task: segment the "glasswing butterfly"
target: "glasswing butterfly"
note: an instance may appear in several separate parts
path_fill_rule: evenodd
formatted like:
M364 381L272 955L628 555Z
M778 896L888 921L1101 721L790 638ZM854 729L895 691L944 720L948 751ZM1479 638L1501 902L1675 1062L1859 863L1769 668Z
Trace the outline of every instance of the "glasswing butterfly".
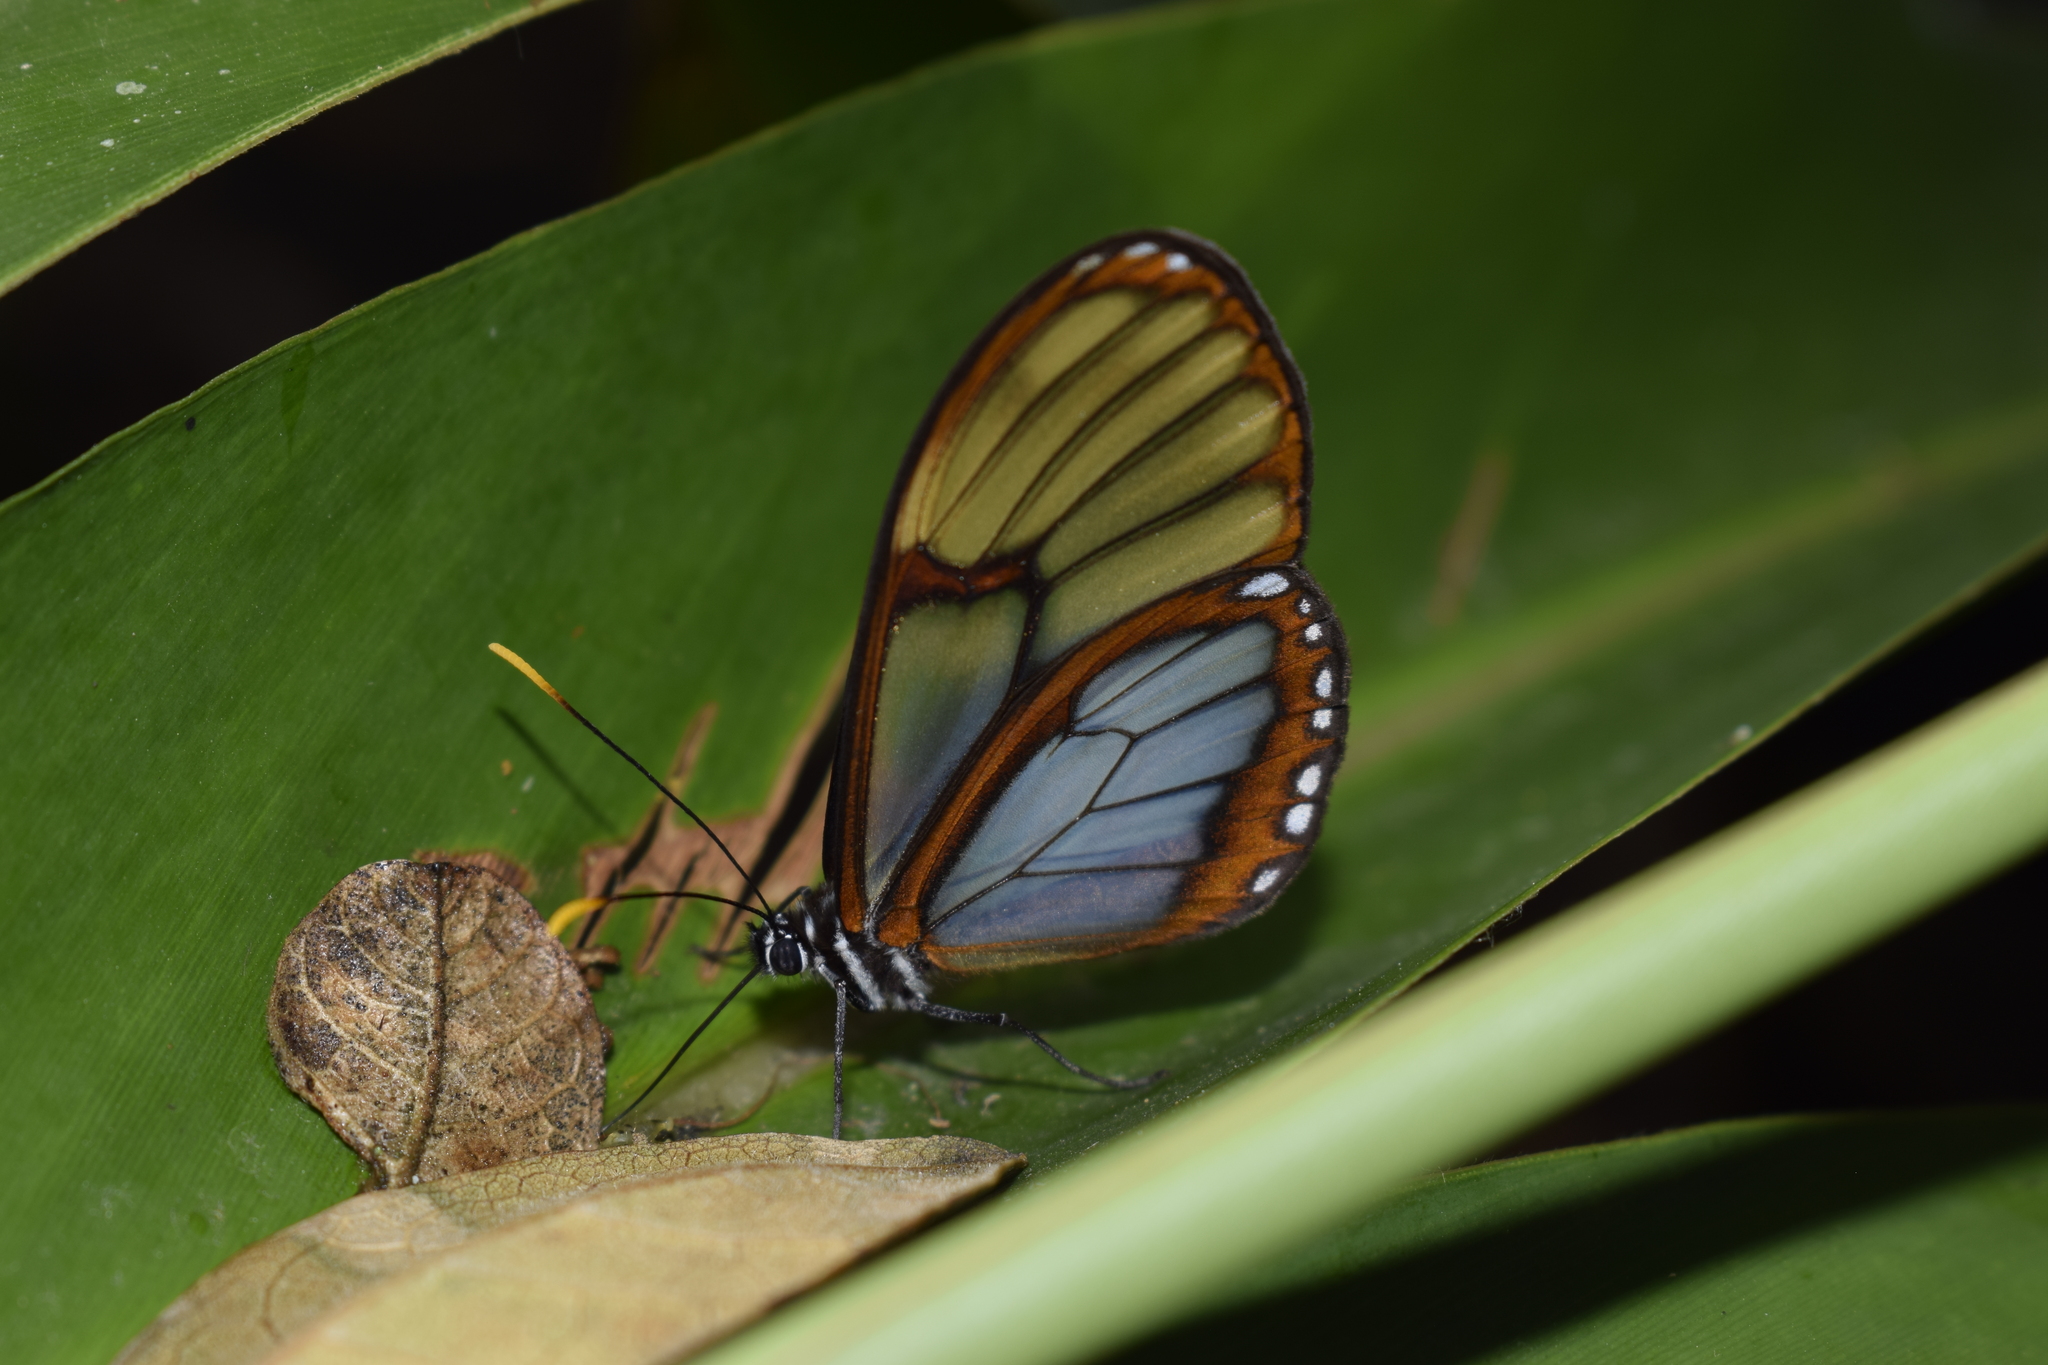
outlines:
M1219 247L1183 232L1159 230L1110 236L1059 263L1022 291L965 351L914 435L883 515L854 646L828 800L823 882L772 906L753 884L752 969L685 1041L683 1051L754 976L815 975L837 994L834 1138L842 1132L845 1011L900 1010L1017 1030L1077 1075L1118 1089L1151 1083L1097 1076L1006 1015L954 1009L929 998L939 977L1101 955L1219 932L1265 910L1298 871L1316 837L1345 736L1349 669L1341 628L1303 564L1311 473L1309 419L1301 377L1248 278ZM515 654L493 645L580 719L584 718Z

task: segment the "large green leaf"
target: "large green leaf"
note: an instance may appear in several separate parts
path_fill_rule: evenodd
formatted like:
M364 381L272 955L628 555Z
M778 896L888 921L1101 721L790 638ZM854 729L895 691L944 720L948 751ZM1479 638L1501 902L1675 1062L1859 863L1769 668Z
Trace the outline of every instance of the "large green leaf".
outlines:
M1861 1361L2037 1359L2048 1324L2048 1110L1992 1113L1764 1120L1723 1124L1469 1168L1419 1182L1351 1228L1318 1243L1246 1288L1270 1300L1192 1323L1122 1355L1124 1363L1234 1361L1276 1350L1352 1352L1363 1339L1386 1365L1439 1362L1855 1359Z
M1053 1365L1087 1358L1214 1306L1281 1259L1392 1193L1406 1180L1503 1140L1712 1029L2048 841L2048 664L2043 664L1476 960L1153 1122L1045 1179L1021 1198L970 1214L878 1264L856 1271L711 1354L710 1365L946 1365L963 1335L979 1334L984 1365Z
M206 1265L347 1191L351 1159L269 1072L260 1006L283 934L350 867L420 848L498 847L541 871L545 906L570 893L579 846L623 836L647 809L639 781L482 650L492 638L517 646L632 750L663 762L702 703L722 707L691 792L714 815L753 807L848 640L874 520L904 439L958 349L1015 287L1057 255L1109 229L1167 221L1224 241L1264 288L1310 380L1321 459L1312 564L1344 616L1359 668L1352 752L1316 862L1274 914L1223 939L1127 962L1006 976L958 993L1016 1010L1093 1067L1176 1072L1136 1097L1072 1087L1027 1045L876 1020L850 1078L854 1120L879 1135L929 1130L930 1098L954 1128L1057 1162L1411 981L1519 897L2031 544L2048 517L2048 407L2034 263L2048 232L2048 111L2020 58L1932 42L1898 13L1853 4L1676 7L1589 0L1547 9L1396 1L1185 11L1044 35L853 101L379 302L283 347L136 428L0 513L0 627L13 694L0 769L10 803L5 1011L19 1150L0 1208L6 1351L100 1358ZM619 1039L613 1092L648 1073L712 993L675 960L598 998ZM1503 512L1457 622L1437 563L1476 467L1513 470ZM705 1064L760 1029L817 1040L829 998L804 985L758 991L705 1041ZM756 1115L756 1125L821 1130L830 1090L816 1074Z
M13 0L0 10L0 124L7 144L0 158L0 293L228 158L344 99L571 0L468 0L358 0L339 6L307 0Z

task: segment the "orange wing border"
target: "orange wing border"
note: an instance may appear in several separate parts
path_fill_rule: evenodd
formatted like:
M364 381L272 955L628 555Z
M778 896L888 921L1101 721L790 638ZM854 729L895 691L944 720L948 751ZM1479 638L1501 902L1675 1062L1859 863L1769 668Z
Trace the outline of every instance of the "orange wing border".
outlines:
M1273 570L1254 565L1217 576L1160 602L1086 641L1000 714L976 758L956 774L935 813L939 817L920 840L895 883L876 937L892 946L917 946L935 966L954 973L999 970L1035 962L1086 958L1218 932L1268 909L1297 871L1318 835L1330 780L1342 762L1350 671L1345 637L1324 595L1304 568L1285 569L1286 589L1270 596L1246 597L1243 587ZM1204 855L1191 866L1174 909L1154 925L1130 933L945 948L927 942L922 908L976 828L976 819L1046 742L1072 725L1074 706L1087 682L1120 657L1192 630L1219 631L1256 617L1277 628L1275 659L1262 681L1274 688L1280 706L1253 761L1226 779L1226 798L1206 824ZM1306 807L1307 819L1290 829L1288 813ZM1318 768L1308 792L1302 791L1304 771Z
M1257 338L1248 373L1262 377L1288 400L1283 432L1273 451L1230 481L1230 486L1261 482L1286 486L1286 528L1271 549L1239 566L1289 567L1323 601L1298 563L1306 542L1313 471L1312 440L1304 381L1268 310L1242 268L1222 249L1197 236L1169 228L1117 233L1070 254L1020 291L963 352L917 427L891 489L877 535L844 695L838 752L827 803L824 868L837 891L842 922L848 933L873 932L885 942L911 942L919 936L899 909L872 926L861 852L866 843L864 795L869 785L875 712L891 625L903 610L925 600L971 598L1030 580L1028 553L987 559L962 570L941 562L917 545L897 550L905 498L934 445L955 429L1001 367L1053 312L1079 296L1109 288L1139 286L1166 296L1201 289L1220 300L1224 322ZM1019 698L1014 690L973 751L985 760L964 762L910 846L915 853L945 839L959 819L970 772L982 769ZM1042 672L1031 694L1044 696L1053 677L1072 677L1075 662L1130 634L1141 622L1205 589L1197 584L1083 641ZM1043 594L1034 592L1020 660L1027 656ZM892 906L907 908L897 890L906 887L907 866L889 887ZM1195 267L1171 272L1166 259L1176 251ZM1126 249L1145 242L1160 248L1141 257L1126 256ZM1210 932L1256 911L1213 922Z

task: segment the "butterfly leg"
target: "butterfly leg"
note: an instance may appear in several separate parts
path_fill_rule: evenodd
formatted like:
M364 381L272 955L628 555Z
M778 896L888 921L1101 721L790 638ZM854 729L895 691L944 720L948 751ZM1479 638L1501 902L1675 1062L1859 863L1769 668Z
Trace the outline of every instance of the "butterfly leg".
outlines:
M848 1003L845 985L837 980L833 982L837 998L834 1057L834 1114L832 1136L834 1141L842 1140L844 1100L844 1046Z
M1035 1031L1012 1019L1006 1013L966 1011L917 998L909 1007L932 1018L957 1023L972 1023L1008 1028L1025 1036L1066 1069L1083 1078L1112 1089L1125 1090L1144 1088L1166 1077L1170 1072L1162 1070L1138 1079L1123 1079L1104 1076L1085 1069L1062 1053Z

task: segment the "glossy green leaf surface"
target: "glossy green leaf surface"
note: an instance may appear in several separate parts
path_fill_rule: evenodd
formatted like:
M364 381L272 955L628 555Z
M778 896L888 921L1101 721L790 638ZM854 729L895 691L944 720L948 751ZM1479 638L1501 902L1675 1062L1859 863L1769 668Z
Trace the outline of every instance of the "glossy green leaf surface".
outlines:
M1344 1350L1365 1338L1387 1363L1852 1359L1868 1362L2037 1359L2048 1321L2048 1112L2032 1111L1741 1121L1468 1168L1418 1183L1354 1226L1311 1247L1246 1291L1260 1302L1191 1323L1116 1357L1123 1364L1241 1360L1246 1350Z
M1358 1017L1056 1171L1020 1197L968 1215L821 1290L706 1357L707 1365L948 1365L962 1337L978 1335L982 1365L1054 1365L1089 1359L1225 1301L1291 1253L1370 1210L1422 1171L1441 1169L1587 1097L1830 964L2048 842L2048 664L2042 664L1460 967L1436 975L1369 1017Z
M0 292L213 167L318 111L569 0L448 0L371 0L339 6L305 0L11 0L0 17Z
M262 357L0 510L0 636L14 693L0 754L9 815L4 1003L20 1177L0 1194L5 1350L94 1361L226 1253L347 1193L353 1160L271 1073L260 1015L278 943L336 879L363 862L429 849L497 848L537 869L542 911L573 894L580 848L628 836L648 809L641 782L483 648L516 647L627 747L661 767L702 705L720 705L689 793L714 817L753 809L849 640L875 521L904 441L961 346L1039 268L1097 234L1157 221L1225 243L1263 289L1309 380L1320 462L1310 562L1345 620L1357 667L1351 752L1316 860L1272 914L1221 939L1130 960L967 982L949 1000L1011 1009L1095 1069L1175 1073L1148 1093L1101 1094L1072 1083L1025 1043L886 1018L856 1021L849 1115L860 1136L949 1130L1027 1152L1041 1171L1403 986L1543 880L2032 544L2048 522L2048 354L2034 262L2048 236L2048 108L2020 54L1917 30L1902 10L1760 3L1706 12L1586 0L1536 16L1503 4L1320 4L1182 11L1044 34L859 98L389 297ZM672 947L657 975L619 977L597 1000L616 1036L613 1096L649 1076L716 993ZM830 1036L828 994L757 986L708 1036L681 1081L758 1036L809 1047ZM830 1078L814 1070L752 1116L753 1126L824 1131ZM643 908L607 931L631 954Z

